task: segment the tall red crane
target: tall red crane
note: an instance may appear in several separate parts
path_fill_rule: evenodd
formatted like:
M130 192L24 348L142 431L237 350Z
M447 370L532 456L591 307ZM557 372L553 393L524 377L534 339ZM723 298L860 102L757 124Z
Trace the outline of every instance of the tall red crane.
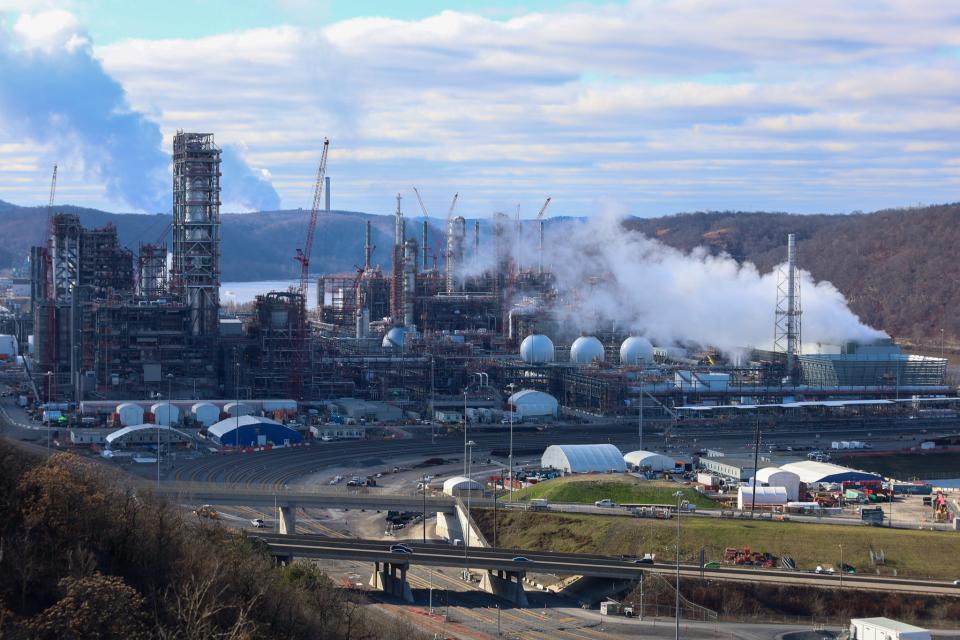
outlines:
M318 217L322 202L329 145L329 140L325 138L314 190L314 196L304 246L296 250L295 260L300 264L300 276L298 289L300 309L297 315L297 325L295 329L294 351L291 375L291 394L294 399L302 400L302 383L305 365L310 359L307 352L309 345L309 325L307 319L307 297L309 290L309 268Z

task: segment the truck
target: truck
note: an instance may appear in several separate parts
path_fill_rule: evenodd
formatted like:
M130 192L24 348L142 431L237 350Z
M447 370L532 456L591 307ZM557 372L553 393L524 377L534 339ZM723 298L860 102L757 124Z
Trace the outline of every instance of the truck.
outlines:
M618 504L610 499L603 499L594 502L596 507L608 507L610 508L619 506Z
M534 511L545 511L549 509L549 500L542 498L535 498L530 500L529 505L529 510Z
M931 636L930 632L925 629L883 617L872 618L850 619L849 640L930 640Z

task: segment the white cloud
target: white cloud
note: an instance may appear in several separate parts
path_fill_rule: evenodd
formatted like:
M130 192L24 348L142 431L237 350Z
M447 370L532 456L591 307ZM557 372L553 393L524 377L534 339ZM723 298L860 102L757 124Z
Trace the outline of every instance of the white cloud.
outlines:
M71 52L88 45L89 41L75 15L63 9L53 9L37 13L22 13L14 24L13 31L25 47L50 52L61 48Z
M396 191L423 184L428 207L441 210L452 192L460 190L465 213L486 215L501 202L520 201L531 216L548 193L555 197L552 213L588 214L601 197L621 203L632 213L664 213L687 209L726 208L824 210L866 209L912 202L956 199L941 170L957 146L943 143L956 131L960 65L953 51L960 43L960 7L931 1L718 3L702 0L666 0L523 14L504 21L451 10L414 22L373 17L348 20L316 30L290 26L227 33L194 40L129 40L94 48L108 72L121 81L132 107L160 121L166 145L177 128L214 131L219 143L241 145L246 159L273 179L286 205L308 203L323 137L331 137L330 173L338 206L379 211ZM74 22L50 18L24 26L35 42L67 44L64 33L83 33ZM925 172L945 178L941 188L917 178ZM7 175L0 169L0 194Z

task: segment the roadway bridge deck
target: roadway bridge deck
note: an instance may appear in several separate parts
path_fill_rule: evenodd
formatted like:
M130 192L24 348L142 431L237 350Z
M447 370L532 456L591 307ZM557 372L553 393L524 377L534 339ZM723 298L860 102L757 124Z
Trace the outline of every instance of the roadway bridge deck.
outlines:
M508 549L496 549L406 542L414 552L409 554L391 553L389 541L333 538L314 535L283 535L255 533L249 535L264 542L276 556L351 560L393 564L456 567L504 572L536 571L558 575L575 575L616 579L638 579L643 571L674 574L677 566L669 564L636 564L632 560L607 556ZM827 575L783 570L736 567L701 568L697 565L680 564L681 576L691 578L703 576L708 579L759 582L828 588L843 588L960 596L960 589L945 581L858 575ZM526 561L515 561L520 556Z
M389 493L374 487L336 487L311 489L303 488L260 487L243 484L207 483L164 483L159 489L152 487L153 492L181 502L217 505L237 505L267 507L292 507L411 511L433 513L454 513L456 504L454 497Z

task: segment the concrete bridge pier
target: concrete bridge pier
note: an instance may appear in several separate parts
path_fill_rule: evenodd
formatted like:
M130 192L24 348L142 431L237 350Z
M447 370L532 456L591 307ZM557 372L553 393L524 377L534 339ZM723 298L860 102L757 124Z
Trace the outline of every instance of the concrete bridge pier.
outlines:
M406 575L408 567L407 563L385 563L375 562L375 571L369 582L370 586L387 594L401 599L412 604L414 600Z
M278 515L278 533L284 535L293 535L296 531L296 506L277 506Z
M524 571L487 570L483 574L480 587L488 593L504 599L520 607L525 607L529 605L523 586Z

